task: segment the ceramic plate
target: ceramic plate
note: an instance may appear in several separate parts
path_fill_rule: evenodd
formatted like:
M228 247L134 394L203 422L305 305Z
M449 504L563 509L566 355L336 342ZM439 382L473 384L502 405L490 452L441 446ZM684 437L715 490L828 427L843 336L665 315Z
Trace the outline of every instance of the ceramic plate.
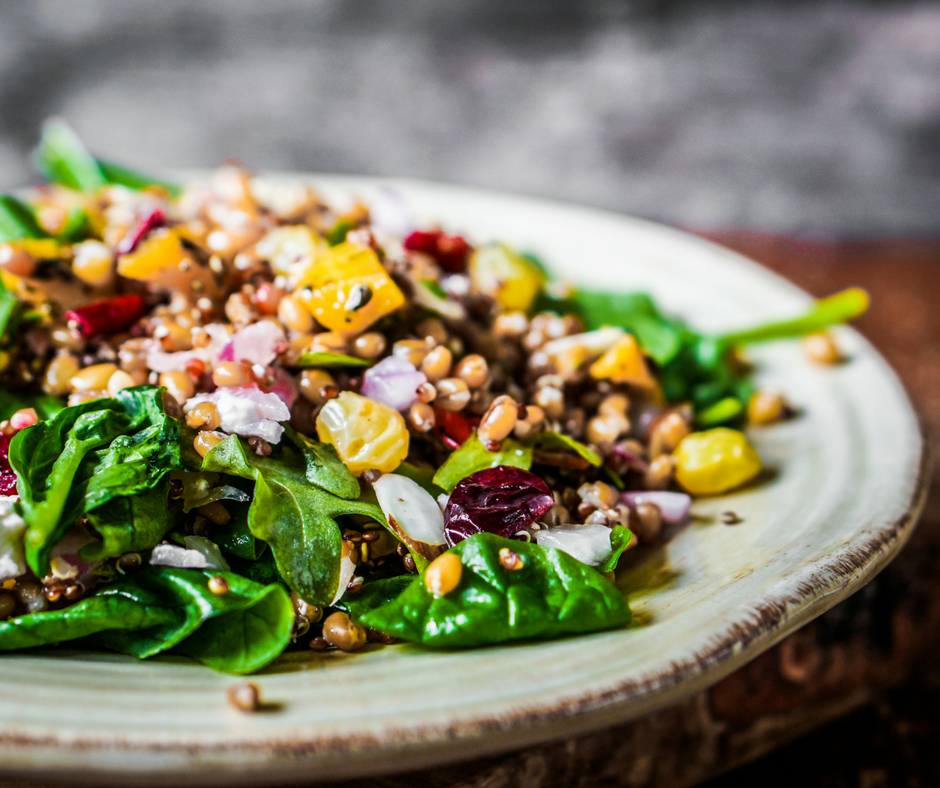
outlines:
M508 750L637 718L713 683L860 587L888 562L909 535L925 491L924 446L915 415L900 384L884 360L853 330L840 330L838 339L851 358L846 365L824 368L807 363L795 341L754 348L761 383L781 390L801 409L798 419L751 432L770 471L764 483L736 494L696 502L692 521L660 548L635 551L617 581L629 595L638 623L627 629L551 642L436 654L405 645L341 654L287 656L256 678L265 699L277 709L249 716L228 707L224 691L237 680L175 657L138 661L109 654L60 649L0 656L0 774L46 776L125 785L133 779L155 783L249 783L325 779L402 770ZM627 217L518 197L416 182L395 182L422 221L439 222L478 241L500 239L540 255L557 274L594 286L649 291L669 310L705 330L722 330L800 311L810 299L800 290L735 253L681 232ZM390 185L376 180L317 178L326 193L369 193ZM734 527L723 524L719 515L730 508L742 518Z

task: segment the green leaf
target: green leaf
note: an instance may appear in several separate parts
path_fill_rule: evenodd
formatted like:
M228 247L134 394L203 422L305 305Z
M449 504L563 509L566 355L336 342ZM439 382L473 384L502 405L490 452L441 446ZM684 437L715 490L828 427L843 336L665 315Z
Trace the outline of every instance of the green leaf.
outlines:
M730 422L741 416L745 410L745 406L740 399L732 396L720 400L702 410L696 415L696 422L699 427L711 427Z
M12 392L0 387L0 420L8 420L17 410L33 407L40 419L49 419L65 408L66 404L64 400L50 395L35 395Z
M306 368L317 367L322 368L345 367L370 367L374 362L374 360L364 359L343 354L324 352L314 352L301 355L294 366L301 368Z
M68 209L66 218L61 228L58 232L57 237L68 242L74 243L91 237L93 233L90 216L86 210L80 205L73 205Z
M489 451L474 432L461 446L450 455L433 477L433 482L450 493L462 479L480 470L506 465L530 470L533 459L533 445L524 444L513 439L506 439L500 442L499 451Z
M631 619L626 600L617 588L595 570L561 551L531 543L504 539L491 534L477 534L447 551L459 555L463 568L459 586L447 595L436 597L429 592L424 582L412 582L392 601L355 616L361 624L400 638L434 648L470 647L523 639L544 639L623 626ZM523 568L508 572L499 563L500 548L509 548L522 557Z
M358 481L339 458L335 449L332 445L312 439L288 426L286 436L302 453L306 462L305 475L308 481L344 499L353 500L360 498L360 486Z
M532 442L536 449L540 449L560 451L571 451L577 454L593 466L600 466L602 462L601 458L589 447L563 434L551 430L547 430L538 434Z
M165 189L173 197L178 197L182 192L182 187L178 184L166 180L162 180L116 163L98 159L97 164L108 183L122 186L139 191L154 187Z
M95 192L106 186L108 182L95 159L88 151L72 129L61 119L53 118L43 124L40 142L35 155L37 167L48 181L84 192Z
M28 614L0 623L0 650L14 650L90 637L94 643L144 659L179 645L179 650L218 670L241 674L258 670L278 656L289 642L295 613L287 593L278 584L264 586L233 573L201 571L163 567L144 567L130 576L109 584L75 604L58 610ZM229 583L229 593L219 596L208 590L208 579L219 574Z
M227 502L226 508L231 518L228 523L220 525L214 525L212 529L212 538L222 552L240 559L250 561L257 561L266 550L267 545L252 534L248 522L248 515L250 504L239 502Z
M727 334L715 338L718 343L726 347L737 346L773 340L803 336L821 331L833 325L849 322L861 316L867 311L870 301L868 293L859 288L850 288L817 301L806 314L796 318Z
M152 549L175 524L178 507L168 509L169 476L164 476L153 488L137 494L114 498L88 513L89 523L101 537L101 541L91 543L80 550L80 559L89 563L122 555L128 552L138 552Z
M614 571L622 554L630 544L634 537L633 533L628 529L622 526L613 526L610 538L612 551L605 561L596 567L597 572L604 573Z
M447 299L448 295L447 293L438 281L429 278L419 279L419 283L434 296L439 299Z
M27 523L25 540L27 563L40 578L48 574L48 552L78 518L118 497L138 494L151 490L167 472L180 468L180 424L163 410L162 390L151 386L141 386L120 391L116 397L101 399L64 409L48 421L42 421L16 434L11 442L9 460L18 477L19 511Z
M0 195L0 243L12 242L26 238L39 239L48 237L47 233L40 227L30 206L23 201L11 195Z
M388 578L373 580L364 584L358 593L345 595L335 606L343 608L356 620L371 611L393 602L407 589L413 584L423 582L419 576L414 574L407 574Z
M340 218L335 223L325 235L325 239L330 246L336 246L344 242L349 231L355 228L355 223L348 219Z
M350 500L309 481L307 456L290 441L283 441L276 454L262 458L248 449L247 442L237 436L230 436L205 456L202 470L231 474L255 481L254 495L248 514L248 526L254 536L267 542L273 553L280 575L294 591L310 604L329 605L339 589L341 546L341 532L335 518L350 514L360 514L385 523L380 507L362 501ZM321 468L309 471L321 484L325 479ZM348 493L348 488L340 486L336 492Z

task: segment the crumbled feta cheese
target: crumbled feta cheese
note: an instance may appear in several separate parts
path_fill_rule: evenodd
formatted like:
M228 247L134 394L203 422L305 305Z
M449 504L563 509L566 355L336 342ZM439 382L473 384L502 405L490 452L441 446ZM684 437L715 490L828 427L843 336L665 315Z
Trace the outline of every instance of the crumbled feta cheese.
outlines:
M27 569L24 552L24 538L26 527L25 521L13 511L13 504L17 501L17 496L0 496L0 582L17 577L25 573Z

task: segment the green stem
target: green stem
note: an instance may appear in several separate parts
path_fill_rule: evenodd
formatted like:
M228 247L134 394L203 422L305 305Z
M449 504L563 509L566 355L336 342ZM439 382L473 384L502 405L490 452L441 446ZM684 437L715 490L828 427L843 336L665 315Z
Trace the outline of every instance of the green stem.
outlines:
M798 337L817 332L834 325L848 322L863 315L869 306L869 295L861 288L849 288L828 297L818 300L810 310L801 317L719 336L715 341L726 347L736 346L786 338Z

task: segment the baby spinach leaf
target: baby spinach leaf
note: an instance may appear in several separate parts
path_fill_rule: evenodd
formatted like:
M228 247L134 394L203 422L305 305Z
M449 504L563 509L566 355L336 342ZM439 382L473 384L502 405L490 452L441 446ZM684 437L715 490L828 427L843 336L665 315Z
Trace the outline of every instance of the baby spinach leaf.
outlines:
M354 595L348 593L337 603L336 607L344 609L354 618L359 618L371 611L393 602L407 589L414 583L422 582L418 575L406 574L393 577L373 580L364 584L359 592Z
M321 368L344 367L370 367L375 362L372 360L364 359L344 354L325 352L312 352L301 355L294 366L302 368L306 368L317 367Z
M308 481L342 498L352 500L360 498L360 486L358 481L339 458L335 448L329 444L314 440L288 426L286 433L287 438L302 452L306 463L305 475Z
M40 422L18 433L11 441L9 459L18 476L19 510L27 524L25 540L27 563L40 578L48 574L48 552L78 518L119 497L143 493L152 489L166 473L180 467L179 422L164 412L161 390L151 386L141 386L120 391L116 397L97 400L66 408L49 420Z
M475 432L463 444L450 455L433 477L433 482L448 492L452 491L463 478L480 470L506 465L530 470L533 458L533 448L531 444L525 444L510 438L501 441L499 450L489 452Z
M257 560L265 552L267 545L252 534L248 524L248 514L251 504L239 502L226 502L226 508L232 518L225 524L213 526L212 537L222 552L240 559L251 561Z
M144 567L132 575L105 586L91 595L66 608L21 616L0 623L0 651L26 648L91 637L93 643L141 658L145 658L175 647L215 669L235 673L247 673L259 669L279 655L289 641L294 618L293 608L287 593L277 584L264 586L233 573L213 573L164 567ZM214 574L222 575L229 584L229 593L219 596L208 590L208 580Z
M66 402L60 398L49 395L36 395L14 392L4 389L0 389L0 420L7 420L18 410L31 407L35 409L40 419L49 419L65 408Z
M106 186L108 182L97 163L71 128L63 120L54 118L43 123L40 142L35 154L36 165L47 180L82 192L94 192Z
M306 456L289 441L283 441L276 454L266 457L257 456L247 447L247 442L237 436L230 436L206 455L202 470L227 473L256 481L254 495L248 514L248 527L254 536L267 542L273 553L279 574L295 592L310 604L329 605L337 593L340 579L341 532L335 518L349 514L361 514L385 523L380 507L370 503L342 498L337 491L316 485L327 481L319 469L311 471ZM338 484L338 491L345 494L349 488ZM308 473L319 481L312 485Z
M87 513L89 523L101 537L101 541L90 543L80 550L79 558L89 563L124 554L152 549L175 524L180 507L167 507L169 480L165 475L152 489L133 495L117 497Z
M460 557L463 569L458 587L445 596L433 596L423 582L412 582L392 601L371 610L354 614L359 623L387 634L435 648L470 647L522 639L543 639L622 626L631 619L626 600L617 588L596 571L561 551L484 533L470 537L449 550ZM500 564L498 551L507 547L522 557L523 568L508 572Z

